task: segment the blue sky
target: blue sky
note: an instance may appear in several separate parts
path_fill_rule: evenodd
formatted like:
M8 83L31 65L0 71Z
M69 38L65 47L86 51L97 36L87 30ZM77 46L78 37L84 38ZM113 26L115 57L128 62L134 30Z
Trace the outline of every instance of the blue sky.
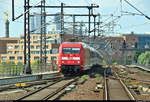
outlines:
M139 33L150 32L150 20L146 19L144 16L140 16L136 15L135 16L131 15L125 15L121 16L122 14L120 11L121 11L121 4L120 0L46 0L46 5L60 5L61 2L65 3L65 5L82 5L87 6L91 4L92 3L96 4L100 6L98 9L94 9L94 13L99 13L102 15L102 19L100 20L104 21L108 18L109 18L112 13L115 16L120 16L122 17L118 19L117 19L115 23L116 25L114 29L114 35L118 35L118 33L121 33L134 31L135 33ZM23 24L23 17L22 17L14 22L11 21L11 0L0 0L0 24L1 28L0 33L0 37L4 37L5 35L5 30L4 19L5 19L3 11L4 12L8 12L10 16L9 15L10 25L10 36L13 37L18 37L24 32L23 29L24 25ZM150 10L149 3L150 5L150 0L127 0L131 3L137 8L145 14L149 16L150 16ZM15 0L16 14L16 16L22 13L23 11L23 1L25 0ZM64 10L66 14L71 13L77 13L88 14L88 10L86 9L66 9ZM138 12L122 0L122 10L125 11L136 13L138 13ZM50 13L55 13L60 12L60 9L47 9L47 12ZM83 17L79 18L78 16L77 20L80 21L87 21L89 20L85 17ZM29 0L31 1L31 5L33 5L40 1L41 0ZM65 20L70 20L73 18L69 17L66 17ZM53 19L53 17L51 17L46 19L49 21ZM107 22L109 22L113 19L111 18L106 21ZM32 12L36 9L32 9L31 13ZM37 9L36 11L38 12L39 10ZM104 15L108 15L109 16L104 16Z

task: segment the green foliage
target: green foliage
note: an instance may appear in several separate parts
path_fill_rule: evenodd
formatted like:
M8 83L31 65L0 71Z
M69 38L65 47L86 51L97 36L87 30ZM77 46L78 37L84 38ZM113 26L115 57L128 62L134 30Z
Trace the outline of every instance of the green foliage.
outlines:
M112 64L117 65L115 64L119 64L115 61L113 61Z
M23 66L23 63L22 62L18 62L17 65L19 66Z
M35 60L37 61L33 62L31 66L33 67L37 67L40 63L40 61L39 60Z
M36 66L40 64L40 62L41 61L37 60L33 63L31 64L34 65Z
M150 64L150 51L148 51L146 52L141 54L138 58L138 63L141 64Z
M131 81L131 79L127 78L125 81L126 84L129 84Z
M83 75L81 78L81 80L86 80L90 77L87 75Z

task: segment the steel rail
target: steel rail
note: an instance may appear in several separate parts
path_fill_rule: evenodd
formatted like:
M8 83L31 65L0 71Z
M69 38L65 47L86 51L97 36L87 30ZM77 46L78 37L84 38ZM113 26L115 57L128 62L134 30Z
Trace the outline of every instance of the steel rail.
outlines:
M105 68L104 75L104 100L108 100L108 88L106 75L106 70Z
M28 100L28 96L30 100L31 96L32 97L33 94L33 97L36 97L34 96L40 92L44 91L46 89L47 91L47 88L53 87L54 84L54 86L58 84L56 83L62 82L64 80L69 79L67 78L63 78L61 79L56 81L52 83L41 88L37 90L22 97L16 100ZM38 99L41 100L49 100L47 99L51 98L57 94L69 85L77 80L79 78L76 78L72 80L66 83L64 83L66 84L60 87L57 87L59 88L55 90L46 95L45 96L45 97Z
M134 97L125 84L121 79L121 77L120 79L116 72L114 72L117 77L117 78L123 87L124 89L127 93L131 100L135 100L135 98Z
M118 80L121 85L128 96L130 100L135 100L135 98L134 97L125 84L124 82L123 84L123 82L119 77L115 71L114 74L116 78L113 78L111 79ZM106 78L106 74L104 71L104 81L105 79L104 86L104 100L111 100L109 96L109 91L108 82L108 78Z
M134 65L127 65L129 66L125 65L128 67L135 67L141 69L145 71L150 72L150 69L145 67L146 66Z
M127 93L131 100L135 100L134 96L133 96L125 84L126 83L122 83L124 82L120 79L119 80L124 89Z
M53 82L54 83L51 83L45 86L40 88L40 89L33 91L33 92L23 96L22 97L17 99L18 100L22 100L28 97L29 96L30 96L48 87L52 85L56 84L56 83L61 81L65 79L63 78L62 78L58 80Z
M78 80L78 78L75 78L75 79L66 84L59 88L55 91L44 98L43 99L43 100L47 100L51 98L60 92L69 85ZM54 98L57 99L57 98L58 97Z

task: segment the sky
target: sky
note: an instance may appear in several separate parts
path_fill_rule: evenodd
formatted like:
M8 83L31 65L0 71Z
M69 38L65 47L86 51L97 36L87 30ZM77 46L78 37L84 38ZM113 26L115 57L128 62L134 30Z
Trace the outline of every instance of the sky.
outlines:
M129 32L141 33L150 32L150 20L146 19L144 16L138 15L126 15L123 13L120 12L122 11L136 13L140 14L136 10L129 5L123 0L46 0L46 5L57 6L57 5L61 5L61 2L65 3L65 5L69 6L73 5L74 6L88 6L92 3L101 6L98 8L94 9L94 12L95 14L100 13L101 17L101 21L106 23L110 22L117 17L120 16L115 22L114 33L110 33L114 35L118 35L122 33ZM10 26L10 37L20 37L20 35L24 33L24 30L23 17L15 21L12 21L11 12L11 0L0 0L0 24L1 28L0 33L0 37L5 37L5 22L6 16L5 18L4 12L8 12L9 16ZM150 0L128 0L129 2L141 11L146 15L150 17L150 10L149 3L150 5ZM23 11L24 0L15 0L15 16L17 16L24 12ZM88 9L83 8L81 9L64 9L64 13L68 14L72 13L77 14L81 13L82 14L88 14ZM50 14L60 12L60 9L52 9L52 8L45 11ZM88 21L88 18L86 17L77 17L77 21ZM42 0L30 0L31 3L29 4L33 5L37 4L37 3ZM38 9L31 9L31 12L40 12L40 10ZM47 17L47 22L53 20L53 17ZM72 18L70 17L65 17L65 21L70 20L71 22ZM50 29L51 26L47 28ZM109 36L109 33L105 33L108 34ZM113 18L112 16L113 13Z

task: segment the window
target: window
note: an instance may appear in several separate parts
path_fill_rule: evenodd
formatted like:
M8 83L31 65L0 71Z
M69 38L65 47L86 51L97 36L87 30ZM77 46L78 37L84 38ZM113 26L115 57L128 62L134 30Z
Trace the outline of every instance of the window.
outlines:
M35 46L31 45L31 49L34 49L34 47Z
M8 51L8 54L13 54L13 52L12 51Z
M40 54L40 51L31 51L31 54Z
M36 46L36 49L40 49L40 46Z
M15 54L19 54L19 51L15 51Z
M57 57L53 56L52 58L51 56L51 60L57 60Z
M46 51L46 54L51 54L51 51Z
M65 47L67 48L63 48L62 52L65 54L67 53L71 54L69 53L80 53L80 48L76 47L76 48Z
M36 36L33 36L33 40L36 40L37 39Z
M18 60L22 60L23 59L22 56L18 56L17 58Z
M14 56L10 56L9 59L10 60L15 60L15 57Z
M7 48L9 49L13 49L13 46L12 45L8 45Z
M23 39L22 41L21 39L20 43L24 43Z
M2 61L6 61L7 57L6 56L2 56Z
M58 48L53 48L51 51L52 54L57 54L58 52Z
M16 44L15 49L19 49L20 48L18 44L17 46Z
M36 51L36 54L40 54L40 51Z

